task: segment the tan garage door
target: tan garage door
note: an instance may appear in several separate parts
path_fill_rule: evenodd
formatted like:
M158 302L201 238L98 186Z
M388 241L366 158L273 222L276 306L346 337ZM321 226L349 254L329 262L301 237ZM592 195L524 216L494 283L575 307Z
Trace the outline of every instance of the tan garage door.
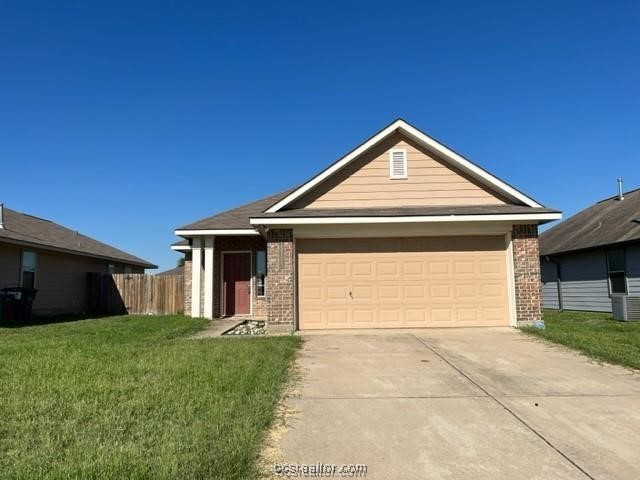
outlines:
M504 238L500 236L477 237L445 237L386 239L297 239L299 329L488 326L509 325L506 252Z

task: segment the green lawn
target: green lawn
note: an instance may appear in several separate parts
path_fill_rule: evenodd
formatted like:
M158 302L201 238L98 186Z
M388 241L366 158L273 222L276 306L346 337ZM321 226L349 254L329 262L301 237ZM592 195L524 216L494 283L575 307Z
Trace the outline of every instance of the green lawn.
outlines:
M21 479L247 479L255 476L255 461L265 428L269 425L299 341L298 337L242 338L192 340L184 338L205 327L206 321L179 316L150 317L129 316L79 321L12 329L0 327L0 477Z
M580 351L593 358L633 368L640 369L640 322L622 322L614 321L610 314L586 312L569 312L545 311L544 318L546 326L546 330L538 330L531 328L522 329L526 332Z

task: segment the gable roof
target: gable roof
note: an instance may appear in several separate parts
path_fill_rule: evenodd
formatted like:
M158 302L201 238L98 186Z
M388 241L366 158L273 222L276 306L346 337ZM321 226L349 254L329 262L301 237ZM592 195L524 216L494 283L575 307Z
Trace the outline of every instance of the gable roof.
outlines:
M546 208L534 200L464 158L402 120L396 120L361 145L307 182L297 187L227 210L180 227L174 231L176 235L187 237L198 235L240 235L259 234L256 225L281 222L286 218L297 218L299 222L306 218L323 218L325 223L330 223L331 218L342 220L350 218L361 220L368 218L402 217L410 221L458 221L482 219L487 220L529 220L541 223L560 218L560 213L556 210ZM291 203L363 153L398 131L417 141L431 151L436 151L440 157L444 156L459 169L500 194L514 201L514 205L457 206L436 206L364 209L316 209L310 210L290 208ZM189 250L189 242L177 242L170 247L175 250Z
M616 196L603 200L585 209L541 234L539 239L540 243L540 254L543 256L588 249L632 241L640 241L640 189L624 192L624 200L618 200Z
M414 140L428 150L437 154L440 158L474 178L481 183L513 201L530 207L539 208L544 207L536 201L480 167L411 125L402 119L398 119L370 138L308 181L288 194L266 209L265 213L275 213L284 208L359 157L365 152L393 134L399 132Z
M3 211L4 221L4 228L0 228L0 241L6 241L10 243L26 244L35 246L45 249L51 249L69 253L115 261L147 268L157 268L157 266L147 261L51 221L15 211L4 207Z

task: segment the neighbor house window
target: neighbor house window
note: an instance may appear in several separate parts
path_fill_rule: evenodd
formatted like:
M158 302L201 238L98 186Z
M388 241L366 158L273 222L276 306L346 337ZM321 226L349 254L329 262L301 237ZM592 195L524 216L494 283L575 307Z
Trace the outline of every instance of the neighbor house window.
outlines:
M130 265L125 265L124 269L124 273L127 274L131 274L132 272L132 266Z
M107 264L107 273L110 274L114 274L115 272L115 265L111 263Z
M607 260L608 274L610 293L613 294L627 294L626 273L626 268L625 253L623 249L618 249L607 252Z
M22 251L21 268L21 286L28 288L35 288L36 273L37 267L37 255L35 252L27 251Z
M264 296L265 294L266 263L266 251L256 251L256 256L255 254L256 262L255 268L256 276L256 296Z

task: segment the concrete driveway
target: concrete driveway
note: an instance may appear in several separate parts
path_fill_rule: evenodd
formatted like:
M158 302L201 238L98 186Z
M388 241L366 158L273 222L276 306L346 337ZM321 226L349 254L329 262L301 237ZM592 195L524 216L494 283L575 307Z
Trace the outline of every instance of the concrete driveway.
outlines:
M296 394L286 401L294 411L280 445L285 462L299 464L366 464L371 479L630 479L640 478L640 376L622 368L598 364L568 350L536 341L515 330L495 328L341 333L305 335L305 344L298 362L303 376Z

